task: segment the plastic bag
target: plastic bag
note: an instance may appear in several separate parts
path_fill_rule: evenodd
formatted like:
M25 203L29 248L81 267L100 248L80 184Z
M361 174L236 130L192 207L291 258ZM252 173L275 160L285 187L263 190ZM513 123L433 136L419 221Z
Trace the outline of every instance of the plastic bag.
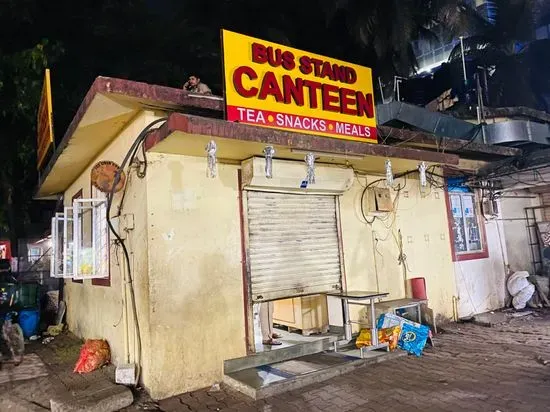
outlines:
M388 343L390 350L394 350L397 346L400 333L400 326L395 327L378 329L378 339L379 343ZM359 348L372 345L372 337L370 329L362 329L359 335L356 340L356 347Z
M422 325L416 326L408 323L403 323L402 328L401 335L399 339L398 346L402 349L417 356L421 356L423 350L426 344L429 334L429 327Z
M513 307L517 310L526 308L527 303L533 295L535 291L535 285L530 283L518 293L514 296L512 301Z
M535 287L528 279L529 273L525 271L519 271L512 274L509 278L507 282L507 288L509 292L513 297L512 303L515 309L521 309L525 308L527 303L531 298L535 291Z
M87 373L96 370L110 362L110 349L106 340L86 340L80 351L80 355L73 372L80 373Z
M509 278L507 282L507 286L509 293L513 296L517 295L522 290L527 287L531 283L526 279L529 277L529 273L526 271L517 271L512 274Z

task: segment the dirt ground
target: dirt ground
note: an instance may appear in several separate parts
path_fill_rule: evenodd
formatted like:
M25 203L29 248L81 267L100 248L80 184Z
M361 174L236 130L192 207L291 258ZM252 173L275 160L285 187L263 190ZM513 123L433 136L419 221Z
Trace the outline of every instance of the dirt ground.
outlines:
M223 386L218 392L199 391L157 402L151 401L143 391L136 392L136 401L127 411L149 410L176 411L379 411L502 411L550 411L550 311L544 311L489 327L481 326L471 323L449 325L435 339L436 347L427 349L421 358L410 356L361 368L351 373L295 391L259 401L254 401ZM46 364L49 375L42 377L0 385L0 411L16 405L12 410L49 410L49 398L61 391L81 392L89 388L109 384L114 375L114 369L109 367L87 375L72 374L72 369L77 359L80 342L71 335L62 335L46 346L36 343L29 346L27 352L35 352Z

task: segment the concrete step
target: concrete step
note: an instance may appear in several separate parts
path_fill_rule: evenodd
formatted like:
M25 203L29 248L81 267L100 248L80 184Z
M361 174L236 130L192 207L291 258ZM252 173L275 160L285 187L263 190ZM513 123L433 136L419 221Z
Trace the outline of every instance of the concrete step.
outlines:
M263 365L294 359L299 357L322 352L332 349L335 343L341 338L338 334L334 334L318 340L307 342L303 342L286 347L274 347L270 350L259 352L243 357L224 361L224 373L227 374Z
M113 412L122 409L131 405L133 401L133 395L130 389L124 386L100 382L95 386L93 385L82 392L74 394L70 392L59 394L50 400L50 410L53 412L75 412L79 411L94 412Z
M256 400L265 398L327 380L366 365L376 363L406 355L403 351L390 353L385 351L376 351L366 352L362 359L358 350L347 350L345 351L316 353L274 363L261 365L228 373L224 375L224 383L230 387Z

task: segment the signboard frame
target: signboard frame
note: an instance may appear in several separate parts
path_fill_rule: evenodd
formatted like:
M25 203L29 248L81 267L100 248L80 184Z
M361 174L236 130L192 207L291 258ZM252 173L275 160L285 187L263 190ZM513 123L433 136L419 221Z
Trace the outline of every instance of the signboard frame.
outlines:
M50 149L54 144L53 118L52 95L51 89L50 70L45 68L44 80L37 115L37 170L41 170L43 164Z
M369 143L378 143L372 72L370 68L315 54L222 29L221 34L225 106L225 119L230 121L270 128Z

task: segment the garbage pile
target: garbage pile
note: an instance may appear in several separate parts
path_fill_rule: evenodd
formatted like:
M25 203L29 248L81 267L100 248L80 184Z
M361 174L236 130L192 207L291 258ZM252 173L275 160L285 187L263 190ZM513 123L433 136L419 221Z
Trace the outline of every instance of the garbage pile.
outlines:
M409 320L391 313L385 313L379 316L376 326L378 330L378 343L387 343L390 351L394 351L397 347L417 356L421 355L428 340L432 338L430 327ZM362 329L356 340L356 348L371 346L372 344L371 329Z
M111 358L110 348L106 340L86 340L81 349L79 358L74 368L74 372L79 374L91 372L109 363Z

